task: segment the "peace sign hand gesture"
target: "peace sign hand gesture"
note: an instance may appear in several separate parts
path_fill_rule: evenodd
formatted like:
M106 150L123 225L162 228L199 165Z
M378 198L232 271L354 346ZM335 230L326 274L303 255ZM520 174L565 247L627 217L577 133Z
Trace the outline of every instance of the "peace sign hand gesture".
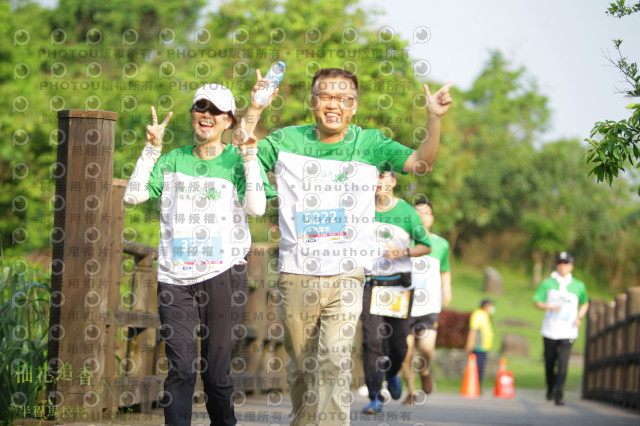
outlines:
M174 112L169 112L165 118L162 123L158 124L157 114L156 113L155 108L151 105L152 125L147 125L146 138L146 142L156 147L161 148L162 146L165 129L169 122Z
M269 98L267 104L262 105L257 102L255 98L256 93L269 85L269 81L262 77L260 70L256 68L256 76L257 80L254 86L251 91L250 97L251 101L251 107L260 110L262 110L268 106L273 100L278 93L279 89L277 87Z

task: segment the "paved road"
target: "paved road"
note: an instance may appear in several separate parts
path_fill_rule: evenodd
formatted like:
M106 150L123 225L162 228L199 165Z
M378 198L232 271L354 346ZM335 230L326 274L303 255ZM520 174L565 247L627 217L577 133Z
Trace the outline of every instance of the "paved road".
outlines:
M536 425L545 426L568 425L591 426L640 425L640 410L628 410L612 405L583 400L576 394L566 394L566 406L558 407L545 399L540 391L519 390L513 400L501 400L486 394L477 399L466 399L456 394L433 394L421 405L403 406L397 401L393 401L387 405L381 414L375 416L361 414L360 410L369 401L359 395L353 405L351 419L351 426L382 426L469 425ZM261 394L251 396L237 404L238 426L272 426L288 424L287 415L291 407L288 396L275 394ZM110 425L162 425L163 419L161 411L156 410L153 415L132 414L127 417L116 420ZM209 426L209 421L204 406L195 407L192 425Z

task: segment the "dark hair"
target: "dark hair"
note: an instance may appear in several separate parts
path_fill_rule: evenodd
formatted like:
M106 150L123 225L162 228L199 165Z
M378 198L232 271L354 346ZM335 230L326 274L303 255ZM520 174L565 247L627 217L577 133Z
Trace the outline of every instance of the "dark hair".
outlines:
M233 113L230 112L230 111L226 113L230 118L232 122L231 126L226 130L230 130L236 127L237 123L237 120Z
M358 92L358 80L355 74L349 71L339 68L324 68L317 71L314 76L312 80L312 85L311 90L313 94L316 88L316 84L318 80L326 78L344 78L349 80L354 84L356 95Z
M433 213L433 208L431 203L429 199L425 197L420 197L414 201L414 207L420 205L428 205L431 209Z

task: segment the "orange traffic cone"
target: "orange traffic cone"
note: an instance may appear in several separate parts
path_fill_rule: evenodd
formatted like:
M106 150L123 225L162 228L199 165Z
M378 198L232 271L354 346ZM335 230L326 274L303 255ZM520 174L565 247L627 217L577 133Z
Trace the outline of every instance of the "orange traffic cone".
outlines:
M507 362L505 358L500 358L498 371L496 375L494 390L494 396L501 398L508 399L515 397L515 384L513 374L507 370Z
M472 353L468 357L468 362L464 373L461 390L461 396L468 398L477 398L480 394L479 378L478 373L476 355Z

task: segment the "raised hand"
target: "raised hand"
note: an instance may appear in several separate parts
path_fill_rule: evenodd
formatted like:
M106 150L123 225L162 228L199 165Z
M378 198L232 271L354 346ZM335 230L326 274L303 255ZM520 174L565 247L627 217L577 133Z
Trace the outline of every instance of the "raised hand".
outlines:
M158 120L155 108L151 105L152 125L147 125L146 138L146 142L156 147L162 148L163 139L165 130L174 112L169 112L165 118L162 123L158 124Z
M251 91L251 107L259 109L263 109L272 102L272 101L277 94L280 88L276 88L274 92L268 101L266 105L262 105L258 104L255 100L255 95L257 91L267 86L268 85L268 81L262 77L260 70L256 68L256 75L257 79L256 83Z
M424 84L426 104L429 113L435 114L436 116L441 117L450 109L452 102L452 98L450 94L450 88L453 83L449 82L432 95L427 84Z

